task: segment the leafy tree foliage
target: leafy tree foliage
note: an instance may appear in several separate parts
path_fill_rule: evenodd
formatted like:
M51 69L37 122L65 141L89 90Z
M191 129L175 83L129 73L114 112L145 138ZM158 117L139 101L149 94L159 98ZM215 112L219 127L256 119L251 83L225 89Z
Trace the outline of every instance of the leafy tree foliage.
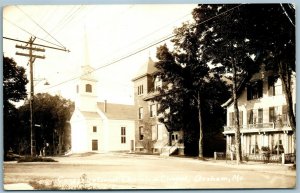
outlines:
M231 72L233 76L232 81L232 95L235 108L235 113L237 162L239 163L241 159L241 149L239 131L240 124L239 121L239 113L237 102L237 89L241 82L247 82L253 73L257 72L263 63L267 64L267 68L272 69L279 74L282 80L290 112L292 112L291 104L290 85L289 86L290 79L289 75L295 68L295 29L293 25L294 19L293 7L288 4L246 4L242 5L226 4L216 4L212 5L200 5L193 11L193 15L196 22L196 32L202 40L203 46L203 60L210 61L213 65L221 64L221 68L214 68L224 73ZM293 113L289 113L290 121L295 123ZM250 60L250 55L256 58Z
M288 108L288 113L291 127L295 132L296 128L296 124L295 115L293 108L292 93L291 95L292 87L291 83L292 76L295 76L296 65L295 60L295 11L294 7L290 4L271 4L271 5L260 8L259 17L262 18L267 18L261 21L258 17L255 27L255 29L259 35L255 34L254 33L252 39L256 40L255 41L255 46L260 54L258 59L266 64L266 69L272 70L281 79L285 95Z
M295 68L295 29L294 25L295 21L294 7L289 4L211 4L198 5L193 11L194 22L190 24L183 24L182 27L175 30L175 36L173 40L175 47L173 51L169 51L166 46L158 47L157 57L160 61L157 63L157 67L160 71L160 75L167 85L172 84L172 88L166 91L162 89L160 99L162 112L169 108L169 112L165 113L166 118L162 121L171 129L192 128L195 122L197 113L192 113L197 105L199 106L200 101L205 101L203 94L208 92L205 90L208 77L212 73L231 73L232 77L231 79L232 83L231 87L235 113L237 163L240 163L241 159L240 128L237 100L239 95L238 90L242 83L248 82L252 75L260 70L262 64L266 65L267 69L271 69L279 74L280 79L282 80L288 106L289 116L292 128L296 126L292 105L291 88L291 75ZM211 69L206 68L208 63L215 66ZM191 133L196 130L192 129L186 133ZM199 118L200 129L202 123ZM199 110L198 115L203 111Z
M26 77L25 70L24 68L17 65L13 58L3 57L3 101L4 109L3 107L4 133L4 155L6 156L7 151L11 148L15 148L17 141L15 133L18 133L19 123L18 116L18 112L13 103L11 102L17 102L23 99L27 96L26 89L25 85L29 82Z
M159 112L165 115L159 120L164 123L170 132L182 129L185 131L184 139L186 150L185 154L192 154L196 152L192 147L198 147L198 154L201 159L203 156L203 137L208 135L209 130L220 131L224 123L225 117L224 111L220 106L221 102L228 99L228 91L220 76L211 72L208 64L202 61L201 57L200 40L194 32L192 25L186 23L181 27L174 30L175 36L172 41L174 44L174 50L170 51L166 45L159 47L157 51L157 58L160 60L155 64L159 71L156 75L161 77L164 85L156 99L160 104ZM210 116L221 117L216 123L222 123L214 125L203 119L204 116L208 121ZM222 88L218 90L215 88ZM197 145L197 140L199 140Z
M67 149L63 149L62 143L64 136L68 131L65 130L68 128L68 122L74 109L74 104L69 100L67 100L62 97L57 95L55 96L45 93L40 93L34 96L33 115L35 134L36 143L37 151L38 153L48 142L51 154L55 154ZM23 120L22 127L25 131L28 141L30 136L30 122L28 121L30 118L30 111L29 100L24 105L19 108L20 114L20 119Z
M28 80L26 77L25 70L23 67L17 66L17 65L13 58L3 57L3 98L4 104L5 104L11 101L16 102L17 102L24 99L27 95L26 91L26 87L25 87L28 82Z
M203 45L203 60L206 62L210 62L216 65L221 64L223 68L215 68L217 69L226 70L232 73L232 95L235 112L235 120L236 130L235 135L237 159L237 163L240 163L241 159L241 151L239 113L237 101L237 92L238 84L242 79L239 77L251 77L252 72L258 69L256 65L251 65L251 61L248 46L249 48L249 42L246 35L247 31L247 27L243 27L246 23L247 17L243 17L241 12L238 11L242 5L229 5L201 5L193 11L193 15L196 21L196 32L201 38ZM203 25L202 26L202 21L210 20ZM227 14L224 16L219 15L225 13ZM211 18L215 18L217 19L209 20Z

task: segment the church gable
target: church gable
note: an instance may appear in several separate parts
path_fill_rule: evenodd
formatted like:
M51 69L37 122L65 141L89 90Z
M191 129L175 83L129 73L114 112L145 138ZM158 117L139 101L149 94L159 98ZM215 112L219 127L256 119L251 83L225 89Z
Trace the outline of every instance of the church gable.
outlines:
M117 120L135 120L135 107L132 105L117 104L104 102L98 102L97 105L98 109L108 118L106 119Z
M82 120L80 121L84 120L84 118L79 109L75 108L75 109L71 117L70 122L70 123L78 121Z

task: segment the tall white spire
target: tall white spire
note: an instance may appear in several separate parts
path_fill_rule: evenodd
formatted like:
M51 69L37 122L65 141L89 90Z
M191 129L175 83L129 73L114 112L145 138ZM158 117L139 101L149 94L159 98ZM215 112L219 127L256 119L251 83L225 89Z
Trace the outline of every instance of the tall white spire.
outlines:
M90 66L89 50L88 43L88 39L87 34L86 25L84 25L84 44L83 48L84 50L83 54L84 52L84 57L83 66Z
M81 67L81 71L82 75L81 78L88 79L94 79L92 73L94 70L94 69L91 65L90 60L90 56L88 40L88 36L86 28L86 25L84 25L84 33L83 42L83 55L84 53L83 59L83 63Z

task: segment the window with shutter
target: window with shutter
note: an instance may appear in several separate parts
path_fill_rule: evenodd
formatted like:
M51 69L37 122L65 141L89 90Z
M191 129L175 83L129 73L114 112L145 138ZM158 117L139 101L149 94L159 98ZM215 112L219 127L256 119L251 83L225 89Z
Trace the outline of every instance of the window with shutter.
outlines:
M274 77L273 76L269 76L268 79L268 90L269 96L275 96L275 84Z
M274 107L269 107L269 122L271 123L276 121L275 111Z
M247 100L257 99L262 97L263 95L263 81L261 80L256 81L251 83L249 83L251 84L247 86Z
M126 143L126 127L121 127L121 141L122 145L124 143Z
M152 125L151 127L152 133L152 140L157 140L157 126L156 125Z
M288 116L287 109L287 105L283 105L285 106L282 106L282 122L285 124L289 123L288 122Z
M243 123L243 111L240 111L239 114L239 124L242 129Z
M258 121L258 127L262 127L263 125L263 109L258 109L258 118L257 123Z
M144 136L144 133L143 126L140 126L139 129L139 140L143 140Z
M248 110L247 114L248 124L253 124L253 110L251 109L252 110Z

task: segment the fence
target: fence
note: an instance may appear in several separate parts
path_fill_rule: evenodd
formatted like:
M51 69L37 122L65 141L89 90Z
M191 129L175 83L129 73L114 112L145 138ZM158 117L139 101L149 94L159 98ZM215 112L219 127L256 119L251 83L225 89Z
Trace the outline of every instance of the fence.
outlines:
M290 163L294 163L295 159L295 154L292 153L288 154L283 154L285 153L279 154L275 154L263 153L261 154L243 154L243 157L242 157L244 161L254 161L268 163L280 163L285 164ZM214 152L214 160L236 160L236 154L234 153L227 153L227 154L224 152Z

